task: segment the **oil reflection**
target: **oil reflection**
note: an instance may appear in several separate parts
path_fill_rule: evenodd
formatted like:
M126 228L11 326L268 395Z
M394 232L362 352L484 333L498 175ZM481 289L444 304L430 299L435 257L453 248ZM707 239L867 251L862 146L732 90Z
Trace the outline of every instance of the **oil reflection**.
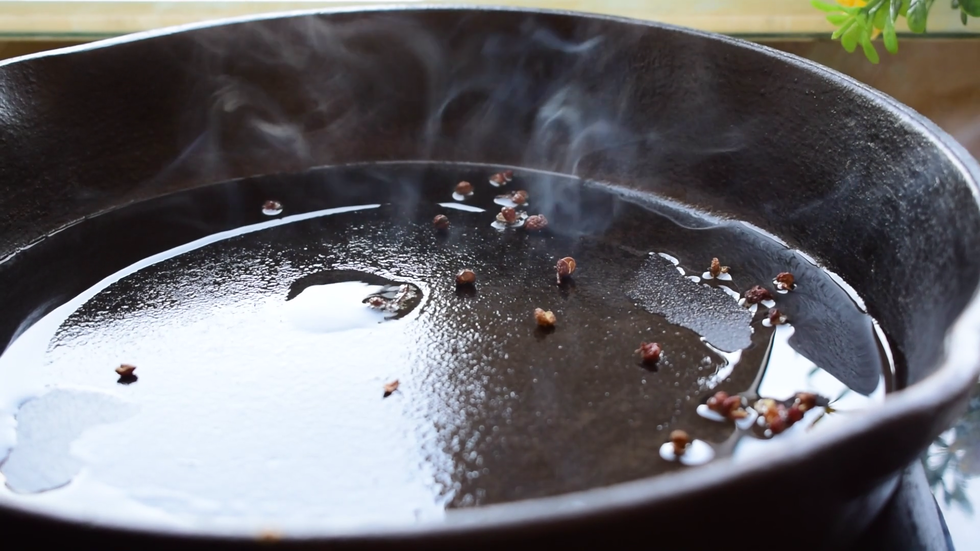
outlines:
M848 422L849 416L882 401L885 393L885 378L880 374L878 386L867 396L854 391L829 372L819 367L791 345L791 338L796 333L796 328L788 324L775 327L764 368L759 372L759 377L747 394L753 396L774 398L781 401L797 392L807 392L829 400L829 407L815 407L806 412L801 420L789 426L780 434L780 438L795 438L817 429L825 430L829 427ZM741 438L734 441L733 457L737 460L743 460L767 453L766 442L757 438Z
M976 496L980 491L980 481L976 480L980 472L980 382L975 388L966 413L954 426L938 437L923 456L922 461L930 487L937 499L947 508L957 507L969 515L974 514L971 495Z

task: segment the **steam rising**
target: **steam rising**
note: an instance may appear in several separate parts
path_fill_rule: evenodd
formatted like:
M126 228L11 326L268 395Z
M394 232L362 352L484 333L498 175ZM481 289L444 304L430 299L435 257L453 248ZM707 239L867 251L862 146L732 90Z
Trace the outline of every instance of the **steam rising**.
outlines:
M443 32L445 12L345 14L268 20L212 29L195 37L195 55L188 65L196 87L188 100L180 126L186 134L184 152L158 176L164 181L208 174L211 181L263 173L286 172L339 163L403 160L482 161L587 177L600 167L605 174L619 174L638 162L655 168L663 155L690 154L693 148L672 138L690 108L665 118L670 124L654 121L638 124L629 105L642 92L635 81L638 60L622 54L644 38L640 31L613 36L588 20L569 20L567 25L542 25L532 13L513 26L501 25L500 15L488 12L458 18L450 33ZM568 218L558 231L599 232L609 223L607 213L587 216L581 186L560 185L535 198L534 210ZM743 140L739 132L709 133L697 147L701 153L738 150Z

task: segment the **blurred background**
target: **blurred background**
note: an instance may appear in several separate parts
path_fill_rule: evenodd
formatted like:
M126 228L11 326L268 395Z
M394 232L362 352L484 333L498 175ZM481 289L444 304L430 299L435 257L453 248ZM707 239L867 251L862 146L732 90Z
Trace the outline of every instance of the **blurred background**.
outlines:
M565 9L653 20L736 36L816 61L883 91L931 119L980 159L980 19L965 16L980 14L980 0L915 1L930 6L925 33L912 33L902 18L896 23L898 53L887 53L878 32L873 33L880 61L872 64L859 47L851 54L830 36L838 26L807 0L471 0L462 3ZM360 1L134 0L97 1L83 0L0 0L0 60L156 28L268 12L381 5L392 2L365 0ZM938 438L922 459L927 481L943 512L956 549L963 551L980 550L980 525L973 510L980 507L980 389L978 383L968 412L955 426ZM868 0L836 0L839 6L861 8ZM428 0L425 4L458 3ZM422 4L408 0L399 4Z

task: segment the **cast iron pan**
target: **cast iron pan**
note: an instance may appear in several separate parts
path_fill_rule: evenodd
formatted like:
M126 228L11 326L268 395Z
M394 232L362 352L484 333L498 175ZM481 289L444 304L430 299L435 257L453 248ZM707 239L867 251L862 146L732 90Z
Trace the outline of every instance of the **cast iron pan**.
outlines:
M871 522L894 488L897 475L961 410L978 373L976 342L980 311L976 299L980 214L976 194L980 168L954 141L921 117L883 95L807 61L737 40L654 24L575 14L508 10L426 9L309 13L251 19L136 35L0 64L0 239L3 312L0 331L8 345L35 320L127 263L126 246L161 249L208 230L146 215L149 231L106 237L75 230L79 251L39 271L36 257L46 236L98 213L235 178L304 171L312 167L412 161L512 166L573 176L664 198L721 218L744 220L778 236L841 276L862 296L893 348L897 393L845 426L787 446L774 441L768 461L716 464L575 493L453 511L444 521L400 528L338 531L277 541L283 547L376 548L539 548L547 544L578 548L838 548ZM4 533L60 546L114 548L185 546L235 547L264 544L252 536L141 532L122 525L94 526L5 506L0 511ZM587 213L598 205L576 196L573 211Z

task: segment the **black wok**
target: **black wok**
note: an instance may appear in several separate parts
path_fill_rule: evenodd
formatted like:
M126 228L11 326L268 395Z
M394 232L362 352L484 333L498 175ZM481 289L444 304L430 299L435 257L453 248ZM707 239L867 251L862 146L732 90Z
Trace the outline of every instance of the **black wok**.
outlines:
M279 540L281 546L319 548L658 548L669 549L839 549L872 521L896 486L897 475L959 414L978 375L980 208L977 199L980 166L949 136L908 108L837 73L792 56L733 39L661 25L586 15L512 10L426 9L307 13L249 19L141 34L0 63L0 276L3 305L0 335L8 345L39 317L148 251L161 250L220 229L221 197L209 197L199 225L147 217L145 232L80 237L43 270L32 256L49 235L102 212L223 181L330 166L406 161L480 163L568 174L664 198L719 217L748 221L807 253L854 287L887 337L894 356L896 389L882 406L855 417L846 427L773 449L766 462L726 462L569 494L453 511L444 521L396 528L353 529ZM0 510L3 533L63 547L142 548L177 546L242 548L262 544L252 536L138 531L122 525L98 526L3 505ZM541 134L541 119L562 116L566 126Z

